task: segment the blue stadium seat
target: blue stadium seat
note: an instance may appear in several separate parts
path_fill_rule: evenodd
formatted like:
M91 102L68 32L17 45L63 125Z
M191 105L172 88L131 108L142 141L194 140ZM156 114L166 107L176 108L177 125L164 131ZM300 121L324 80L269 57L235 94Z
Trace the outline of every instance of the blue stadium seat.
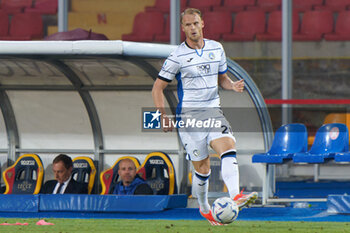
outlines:
M350 162L350 152L345 152L343 153L339 153L335 155L334 160L337 162Z
M272 145L270 149L267 153L262 153L253 155L252 160L253 163L270 163L274 164L277 163L282 163L286 160L291 160L294 154L300 152L307 152L307 130L304 124L297 123L293 123L291 124L287 124L282 126L276 131L274 139Z
M333 123L329 124L326 124L320 127L316 133L315 140L311 148L308 152L302 153L296 153L293 157L293 162L298 163L323 163L328 160L333 159L338 153L347 152L349 151L349 135L347 127L345 124L337 123Z

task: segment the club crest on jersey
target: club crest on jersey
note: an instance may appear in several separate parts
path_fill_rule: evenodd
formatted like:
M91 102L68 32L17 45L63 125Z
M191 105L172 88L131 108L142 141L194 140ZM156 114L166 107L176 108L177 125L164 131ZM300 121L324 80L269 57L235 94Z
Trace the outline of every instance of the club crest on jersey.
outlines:
M210 52L209 55L208 55L211 60L215 59L215 54L212 52Z
M200 74L209 74L210 72L210 64L205 64L197 66L197 69Z

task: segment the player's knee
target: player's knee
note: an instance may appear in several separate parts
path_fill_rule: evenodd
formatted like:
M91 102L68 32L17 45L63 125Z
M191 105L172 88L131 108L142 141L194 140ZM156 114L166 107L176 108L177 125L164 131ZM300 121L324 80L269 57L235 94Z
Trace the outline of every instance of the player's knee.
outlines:
M228 137L224 137L222 138L216 139L212 141L211 142L210 144L213 149L219 154L221 155L227 151L231 150L235 150L235 142L232 138Z
M192 165L193 165L195 171L202 174L208 174L210 171L210 164L209 155L208 157L200 161L192 161Z
M209 174L210 172L210 166L208 166L204 164L201 165L203 166L198 166L194 167L194 168L197 173L204 174Z

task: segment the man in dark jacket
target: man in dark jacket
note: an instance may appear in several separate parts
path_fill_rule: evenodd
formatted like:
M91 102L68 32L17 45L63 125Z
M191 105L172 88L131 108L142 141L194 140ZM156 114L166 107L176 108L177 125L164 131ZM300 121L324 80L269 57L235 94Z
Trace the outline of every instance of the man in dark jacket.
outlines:
M136 173L136 167L134 163L131 159L122 159L119 163L119 165L118 174L121 180L118 182L114 189L113 194L122 195L149 195L153 194L153 190L151 188L146 182L146 181L139 177Z
M52 169L55 176L55 180L50 180L45 183L40 193L47 194L88 194L87 186L74 180L71 175L72 174L73 164L72 159L68 156L64 154L59 154L53 161L53 165Z

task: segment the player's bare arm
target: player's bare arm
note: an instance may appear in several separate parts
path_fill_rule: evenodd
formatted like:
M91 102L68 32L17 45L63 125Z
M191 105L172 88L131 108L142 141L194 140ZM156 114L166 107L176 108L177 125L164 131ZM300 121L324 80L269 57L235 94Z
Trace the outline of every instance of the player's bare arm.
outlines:
M161 116L162 122L164 122L167 124L163 125L163 131L167 132L168 131L172 131L172 127L171 120L166 114L165 108L164 105L164 90L167 86L168 84L169 83L158 78L154 83L152 90L152 95L155 106L161 113L162 114Z
M237 92L243 92L245 84L244 85L244 80L234 81L231 80L226 73L224 74L219 74L218 78L218 82L221 87L226 90L233 90Z

